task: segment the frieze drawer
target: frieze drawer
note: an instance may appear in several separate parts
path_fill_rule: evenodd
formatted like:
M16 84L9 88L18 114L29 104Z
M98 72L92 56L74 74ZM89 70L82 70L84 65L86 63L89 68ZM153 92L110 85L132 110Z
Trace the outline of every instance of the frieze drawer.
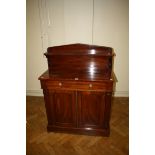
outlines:
M93 81L87 82L74 82L58 81L47 81L45 85L47 89L61 89L76 90L98 90L105 91L103 90L110 91L111 91L113 86L113 83L109 81L108 83L106 82L91 82Z

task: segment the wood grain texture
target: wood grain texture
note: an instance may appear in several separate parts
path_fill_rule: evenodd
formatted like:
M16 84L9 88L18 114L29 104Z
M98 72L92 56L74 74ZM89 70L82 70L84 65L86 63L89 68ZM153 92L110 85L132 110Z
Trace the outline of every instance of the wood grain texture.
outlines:
M104 123L104 117L105 97L105 93L99 92L95 92L81 91L83 92L78 92L78 102L79 100L78 108L78 112L79 118L78 123L79 121L79 127L88 128L102 128L102 126Z
M98 81L96 80L97 81L92 81L88 79L84 81L78 78L78 80L72 79L68 80L62 77L60 78L53 78L49 76L51 75L47 76L48 75L48 71L47 70L44 74L43 73L39 79L41 80L41 88L44 89L51 89L55 88L53 89L64 90L88 90L86 91L90 90L103 91L108 91L106 92L110 91L110 93L113 89L113 79L109 80Z
M62 132L80 134L99 135L106 136L110 136L110 124L109 126L111 103L111 98L115 81L113 77L113 72L112 68L113 60L114 53L112 48L103 46L92 45L84 44L71 44L67 45L48 47L46 54L48 65L48 71L47 71L39 77L41 83L41 87L44 91L45 103L47 115L48 122L47 127L48 131Z
M26 106L27 121L26 136L27 140L26 145L26 154L29 155L128 155L129 153L129 121L128 105L129 99L127 98L114 98L112 102L111 121L110 120L111 130L111 136L109 137L94 136L80 135L67 134L61 133L56 133L52 132L48 133L46 129L47 120L45 106L43 97L27 97Z
M75 77L79 77L87 76L91 78L94 78L94 76L101 76L103 80L104 79L110 79L112 70L113 59L114 53L112 48L108 47L94 45L80 44L69 44L71 45L67 45L59 46L49 47L46 53L45 54L46 58L47 56L49 73L54 76L60 75L62 76Z
M53 97L49 97L54 101L49 102L54 104L51 104L51 106L52 112L51 110L53 120L53 124L56 126L63 127L75 127L76 125L76 109L75 92L73 91L58 91L58 90L53 92Z
M98 135L109 136L110 132L109 122L111 102L111 100L107 100L107 98L111 97L111 93L102 92L94 91L78 91L60 90L54 89L50 90L44 89L45 106L46 108L47 115L48 121L47 130L49 131L62 132L66 132L78 134Z
M44 54L47 56L52 55L74 55L72 54L77 55L93 55L93 54L101 56L101 55L104 56L113 56L116 54L112 51L114 50L110 47L95 45L86 44L78 43L74 43L76 44L71 44L58 46L48 47L47 51L48 52Z

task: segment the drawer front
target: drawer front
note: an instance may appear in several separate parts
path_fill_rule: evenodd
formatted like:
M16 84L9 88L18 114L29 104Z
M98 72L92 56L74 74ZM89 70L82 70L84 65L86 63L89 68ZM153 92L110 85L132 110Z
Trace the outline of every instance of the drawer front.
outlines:
M77 81L79 82L69 81L47 81L46 84L46 88L49 89L56 89L61 90L59 89L72 90L91 90L89 91L93 90L91 91L95 90L98 91L96 90L101 91L99 90L104 91L112 91L113 85L113 83L111 81L107 82L91 82L85 81L87 82L83 82Z

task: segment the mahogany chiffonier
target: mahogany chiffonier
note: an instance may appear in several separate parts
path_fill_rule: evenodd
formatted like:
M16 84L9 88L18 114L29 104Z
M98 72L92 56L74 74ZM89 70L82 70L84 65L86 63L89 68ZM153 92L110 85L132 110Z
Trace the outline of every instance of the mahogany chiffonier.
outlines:
M113 56L115 55L112 48L108 47L92 45L82 44L71 44L68 45L49 47L45 55L47 58L48 66L48 70L39 77L41 84L41 88L43 89L46 111L48 120L47 131L60 132L94 135L109 136L110 132L109 121L110 119L111 103L113 88L115 82L114 78L113 67Z

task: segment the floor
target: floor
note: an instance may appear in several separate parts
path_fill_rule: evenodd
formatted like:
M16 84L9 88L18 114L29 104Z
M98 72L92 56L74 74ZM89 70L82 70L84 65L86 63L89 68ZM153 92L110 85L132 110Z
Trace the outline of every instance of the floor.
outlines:
M119 97L113 99L112 107L111 122L110 121L111 127L111 133L110 137L91 136L81 135L68 134L58 133L47 133L46 128L47 121L46 116L43 97L33 97L27 96L26 105L27 122L26 135L27 140L26 145L27 155L128 155L129 153L129 98L117 98Z

